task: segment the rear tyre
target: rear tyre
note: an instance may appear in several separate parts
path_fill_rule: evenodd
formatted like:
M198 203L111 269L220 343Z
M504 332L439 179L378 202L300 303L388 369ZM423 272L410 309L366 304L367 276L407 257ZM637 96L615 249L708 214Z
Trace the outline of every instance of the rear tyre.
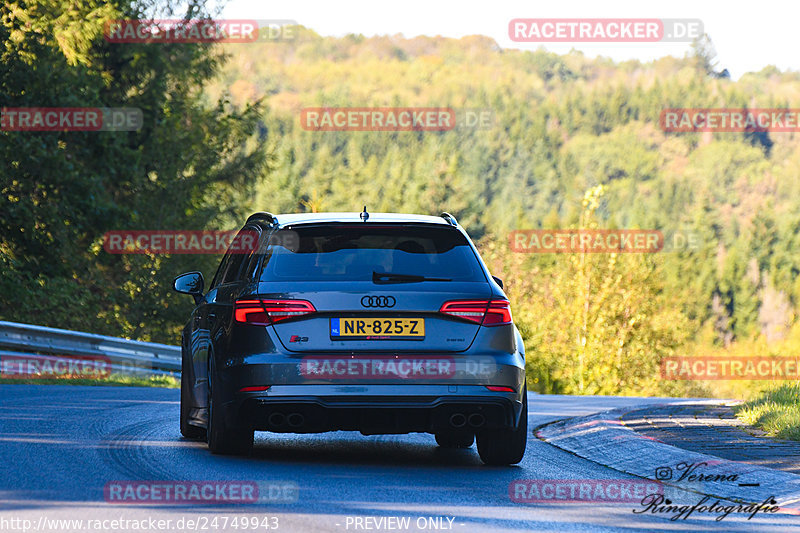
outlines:
M457 433L449 432L447 433L436 433L435 438L438 445L443 448L467 448L471 447L474 441L474 435L471 433Z
M523 399L523 407L518 427L514 429L488 430L478 433L476 437L478 453L482 461L488 465L498 466L516 464L522 460L525 452L527 441L527 392L525 388Z
M254 432L251 428L231 427L227 424L219 407L218 395L213 388L213 364L209 371L209 399L207 440L209 448L212 454L229 455L248 455L251 451L253 446Z
M189 380L187 372L185 370L182 357L180 404L180 432L186 439L197 440L206 438L206 429L192 425L188 422L191 405L189 391Z

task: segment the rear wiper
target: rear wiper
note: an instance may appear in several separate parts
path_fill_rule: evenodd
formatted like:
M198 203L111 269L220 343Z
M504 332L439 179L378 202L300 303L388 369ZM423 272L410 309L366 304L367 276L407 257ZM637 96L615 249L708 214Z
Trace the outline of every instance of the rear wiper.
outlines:
M420 275L389 273L373 271L372 280L375 283L394 283L413 282L436 281L440 281L444 282L453 280L446 278L437 278L427 277Z

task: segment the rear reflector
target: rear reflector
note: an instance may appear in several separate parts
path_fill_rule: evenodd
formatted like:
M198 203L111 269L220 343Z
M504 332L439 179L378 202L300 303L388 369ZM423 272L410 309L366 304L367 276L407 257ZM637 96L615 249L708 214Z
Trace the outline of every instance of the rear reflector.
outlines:
M440 308L439 312L487 326L493 326L511 324L512 320L509 302L505 300L452 300L444 303Z
M504 386L486 386L487 389L494 392L514 392L514 389L510 387Z
M263 392L269 389L271 387L269 386L248 386L250 387L245 387L241 388L239 392Z
M236 300L234 307L234 316L236 321L256 325L268 325L283 320L309 314L317 311L310 302L305 300L271 299L249 300Z

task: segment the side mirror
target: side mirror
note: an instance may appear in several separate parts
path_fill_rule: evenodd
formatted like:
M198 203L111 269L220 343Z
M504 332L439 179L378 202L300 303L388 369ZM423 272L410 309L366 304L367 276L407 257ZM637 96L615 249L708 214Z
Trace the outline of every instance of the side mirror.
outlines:
M194 271L177 276L173 282L173 287L176 292L192 295L196 304L199 304L203 297L204 279L200 272Z
M503 287L503 280L496 276L492 276L493 280L499 285L502 290Z

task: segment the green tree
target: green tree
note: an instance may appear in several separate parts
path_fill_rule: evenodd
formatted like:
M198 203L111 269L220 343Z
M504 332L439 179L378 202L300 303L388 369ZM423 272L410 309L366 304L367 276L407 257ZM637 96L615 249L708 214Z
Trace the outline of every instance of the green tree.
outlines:
M56 1L6 2L0 9L0 68L0 98L7 107L132 107L141 109L145 120L141 130L132 132L46 132L0 131L0 157L5 163L0 173L0 294L0 308L4 319L174 342L187 308L170 293L171 279L192 263L210 273L216 259L138 255L111 256L102 249L102 236L107 230L201 229L242 219L237 205L218 202L218 198L252 184L264 172L265 149L252 135L261 109L256 105L238 111L221 101L211 106L203 105L202 85L213 76L223 59L216 46L184 44L110 44L101 33L106 20L147 16L146 4L85 2ZM202 1L183 4L187 19L205 15Z

